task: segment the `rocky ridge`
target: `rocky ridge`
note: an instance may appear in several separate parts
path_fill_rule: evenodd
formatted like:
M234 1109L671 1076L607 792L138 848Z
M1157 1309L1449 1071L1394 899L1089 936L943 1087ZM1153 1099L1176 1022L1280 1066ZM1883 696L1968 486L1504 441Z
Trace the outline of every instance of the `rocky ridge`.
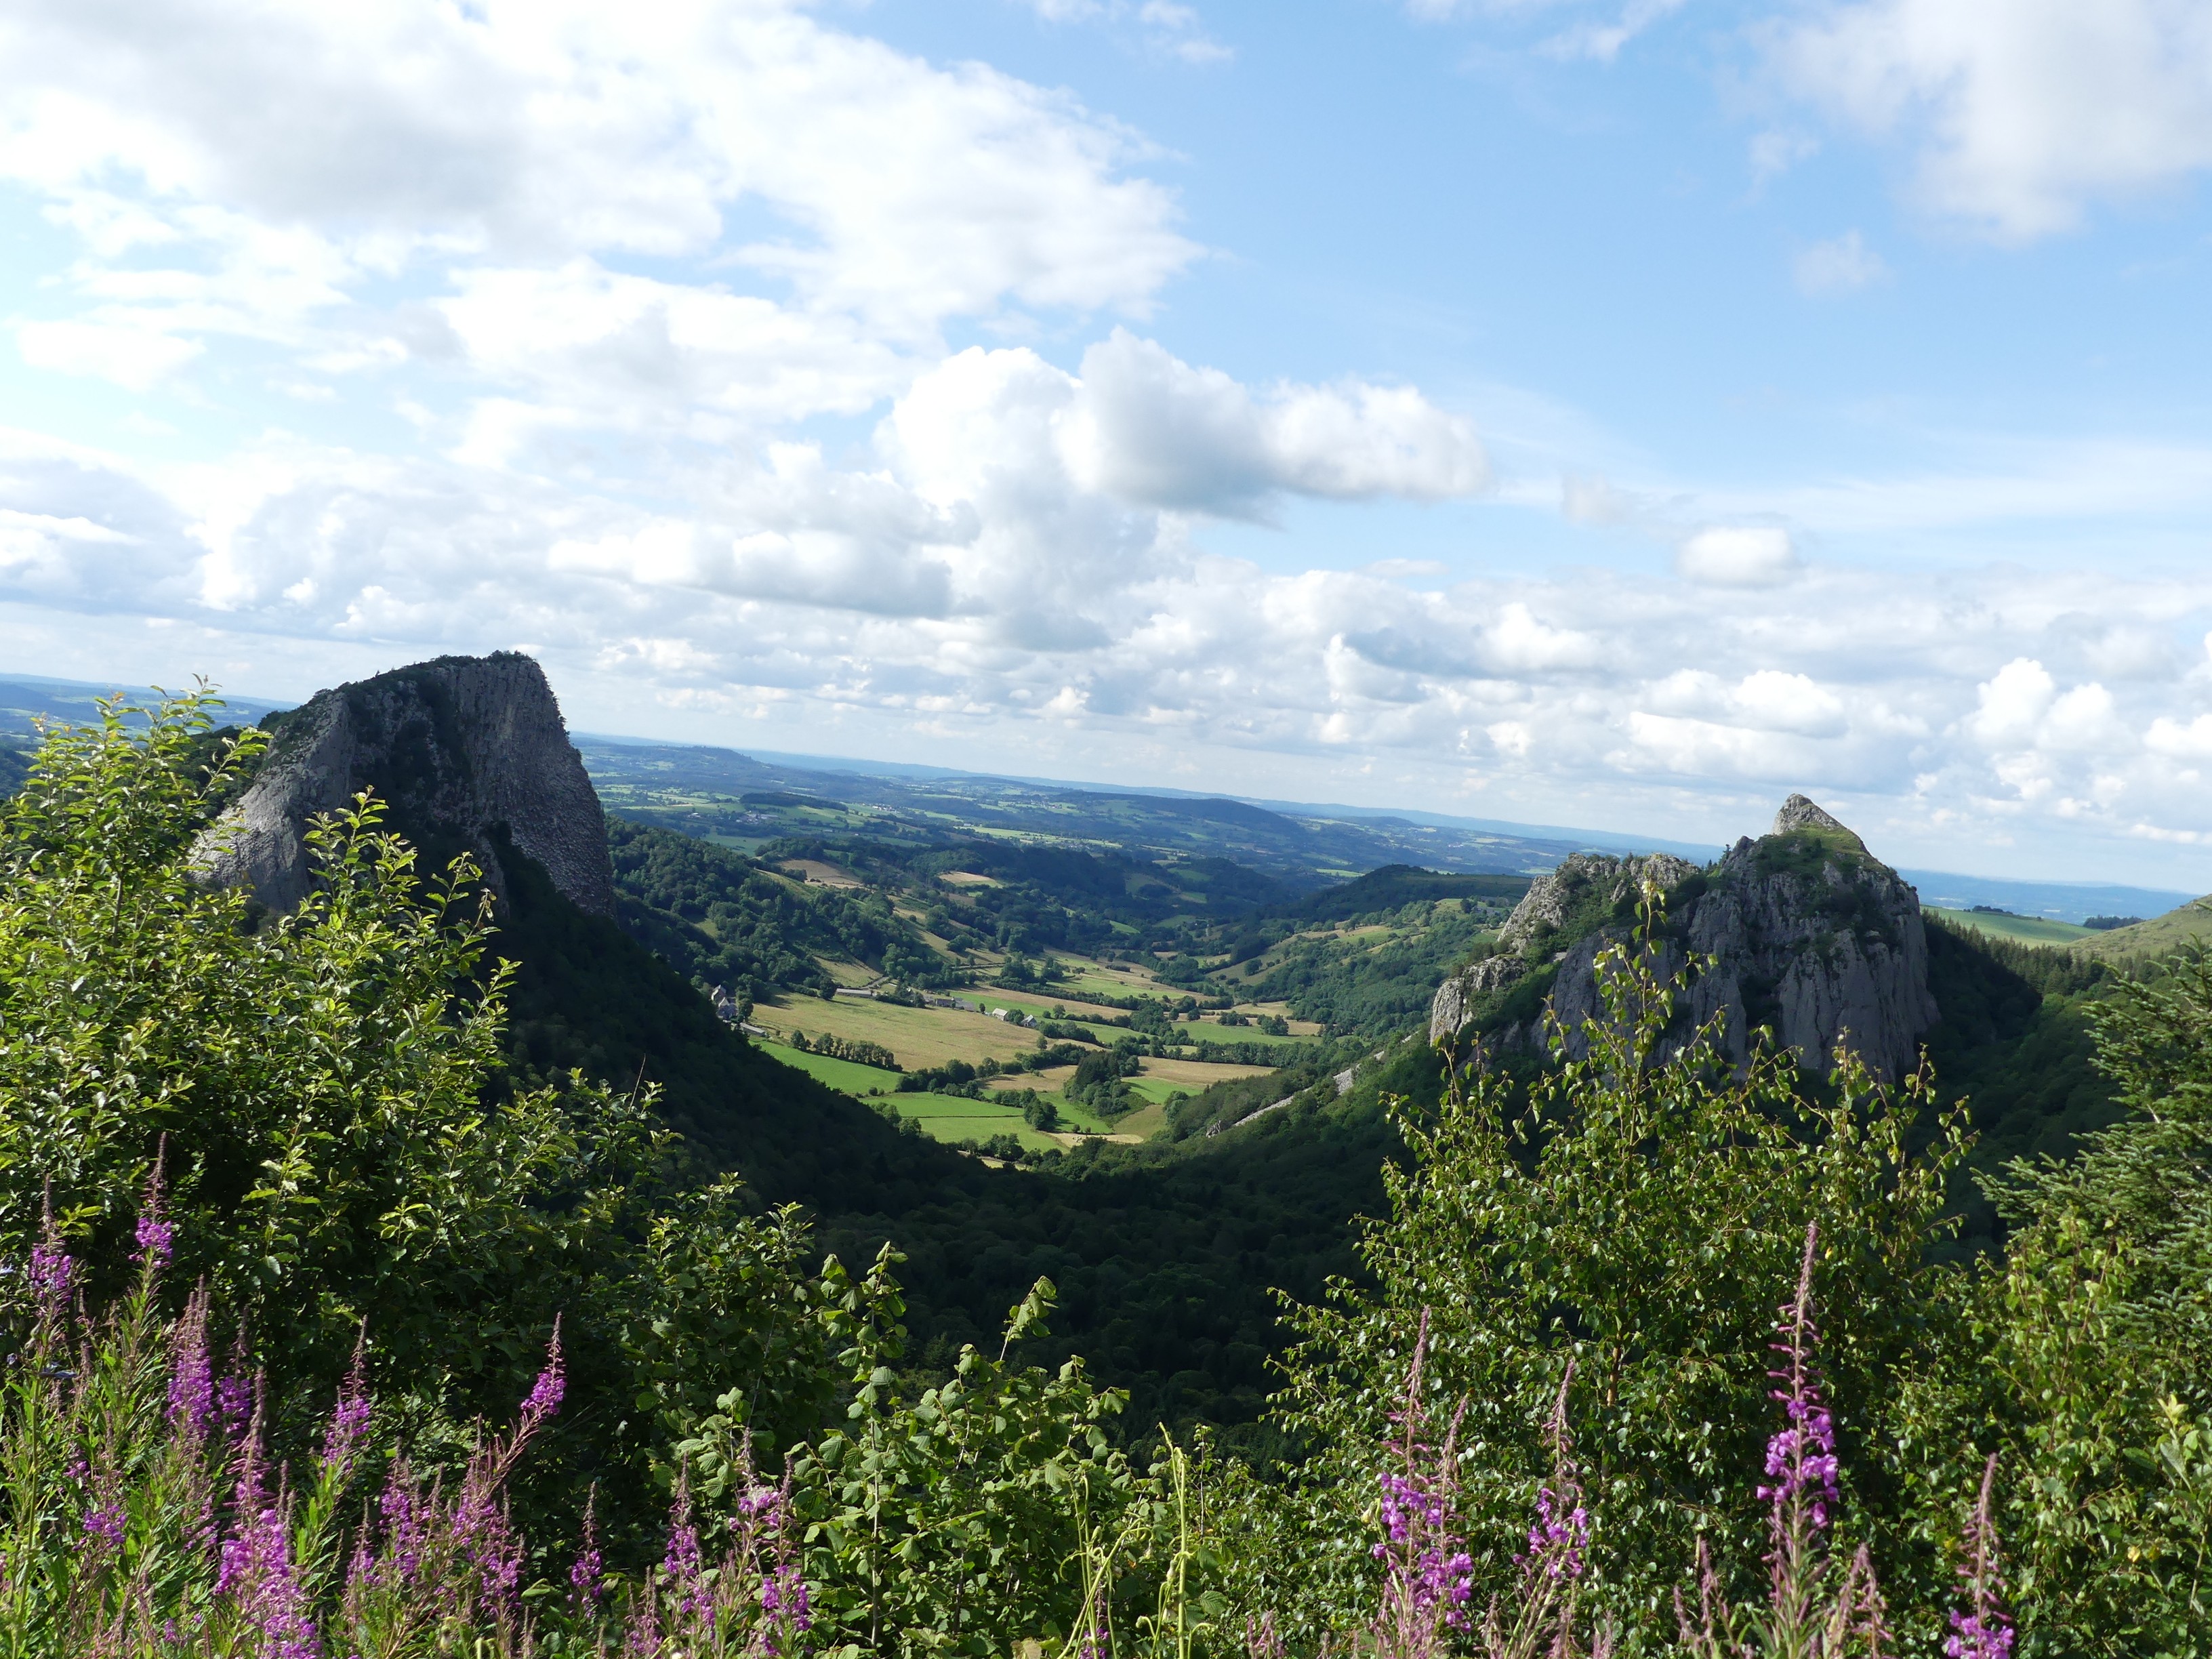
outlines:
M1712 957L1715 965L1693 981L1679 1018L1683 1029L1723 1014L1727 1052L1741 1062L1754 1030L1765 1026L1810 1069L1826 1072L1839 1043L1846 1046L1878 1076L1894 1080L1917 1064L1918 1040L1938 1018L1928 983L1926 938L1916 891L1869 854L1857 836L1804 795L1791 795L1766 837L1742 839L1708 870L1662 854L1637 860L1577 854L1535 883L1501 931L1494 951L1446 980L1431 1003L1431 1037L1541 1053L1547 999L1565 1025L1570 1054L1585 1053L1584 1024L1604 1012L1595 963L1607 947L1628 936L1645 882L1668 894L1668 920L1652 964L1662 976L1680 970L1689 956Z
M263 721L276 732L250 789L202 836L198 861L212 881L248 886L261 902L279 911L295 908L313 885L305 834L314 816L343 808L362 789L373 789L390 810L386 825L404 835L439 866L457 850L471 852L494 891L506 896L501 842L542 865L557 890L588 913L611 917L616 908L604 813L540 665L517 653L480 658L444 657L323 691L295 711Z

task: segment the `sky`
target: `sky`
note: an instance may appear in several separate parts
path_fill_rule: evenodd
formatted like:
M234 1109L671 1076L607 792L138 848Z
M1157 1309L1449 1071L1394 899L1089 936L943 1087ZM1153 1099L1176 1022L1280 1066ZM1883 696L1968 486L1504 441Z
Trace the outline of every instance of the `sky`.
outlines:
M1056 777L1443 811L1712 842L1759 831L1787 793L1814 794L1895 863L1990 875L2212 889L2212 3L2193 0L671 0L273 4L259 0L13 0L0 33L0 670L292 696L432 654L517 647L542 659L577 729Z

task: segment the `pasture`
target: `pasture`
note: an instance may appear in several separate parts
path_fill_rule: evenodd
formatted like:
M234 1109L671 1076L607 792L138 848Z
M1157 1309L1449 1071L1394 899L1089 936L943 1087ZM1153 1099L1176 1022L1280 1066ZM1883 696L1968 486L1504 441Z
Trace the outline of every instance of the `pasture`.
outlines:
M1990 936L2031 945L2064 945L2099 937L2092 929L2051 919L1929 907L1931 913L1956 927L1965 927Z

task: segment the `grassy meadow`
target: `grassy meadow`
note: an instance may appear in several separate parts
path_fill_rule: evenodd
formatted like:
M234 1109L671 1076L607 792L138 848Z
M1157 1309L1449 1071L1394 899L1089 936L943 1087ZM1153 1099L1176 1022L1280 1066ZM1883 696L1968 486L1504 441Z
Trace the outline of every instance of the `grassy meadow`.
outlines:
M1955 926L1969 928L1989 936L2031 945L2068 945L2100 937L2091 929L2051 919L1929 907L1934 913Z

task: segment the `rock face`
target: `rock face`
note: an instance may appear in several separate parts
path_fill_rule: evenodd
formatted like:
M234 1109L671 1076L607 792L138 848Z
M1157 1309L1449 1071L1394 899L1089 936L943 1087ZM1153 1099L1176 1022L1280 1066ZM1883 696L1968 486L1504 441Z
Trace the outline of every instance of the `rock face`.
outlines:
M455 850L471 851L494 890L506 896L499 842L543 865L557 890L587 912L611 916L615 902L604 814L540 665L525 655L504 653L484 658L447 657L321 692L282 720L252 786L202 839L199 861L212 881L246 885L271 909L290 910L313 885L304 835L313 817L343 807L363 788L372 788L390 810L386 826L406 836L440 868Z
M1706 872L1663 855L1638 860L1577 854L1535 883L1501 932L1496 954L1470 965L1441 987L1431 1006L1431 1037L1440 1040L1476 1036L1496 1046L1541 1051L1544 995L1565 1026L1569 1053L1584 1054L1583 1025L1605 1012L1595 963L1601 951L1628 935L1643 884L1651 881L1668 893L1667 927L1652 965L1663 976L1680 970L1690 955L1714 957L1716 965L1693 981L1679 1018L1681 1030L1723 1014L1727 1051L1741 1062L1753 1030L1765 1026L1811 1070L1827 1071L1840 1042L1878 1075L1894 1081L1916 1064L1917 1040L1938 1018L1928 986L1925 934L1916 892L1871 855L1856 836L1807 798L1793 794L1765 838L1742 840Z

